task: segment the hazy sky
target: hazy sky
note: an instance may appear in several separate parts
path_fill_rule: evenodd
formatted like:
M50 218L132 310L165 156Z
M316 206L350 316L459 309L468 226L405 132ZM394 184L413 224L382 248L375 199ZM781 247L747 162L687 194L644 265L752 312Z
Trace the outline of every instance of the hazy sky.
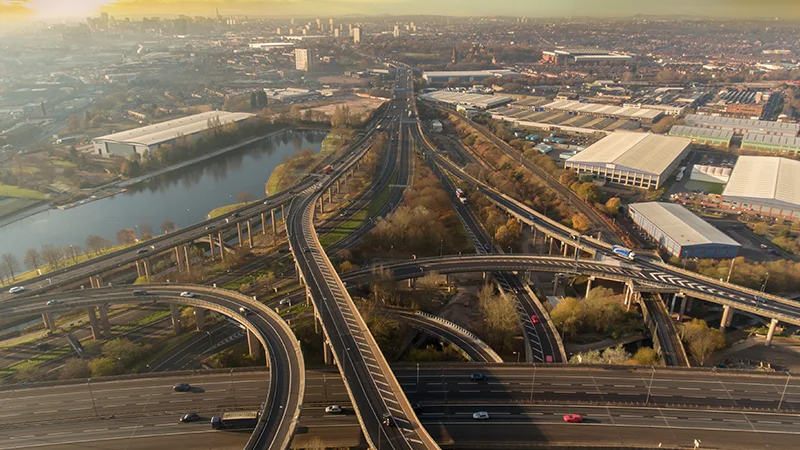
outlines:
M506 15L536 17L573 16L628 16L636 14L681 14L726 17L765 17L800 18L800 0L0 0L0 19L17 20L24 18L45 19L80 18L96 14L102 10L118 16L167 15L185 14L211 16L218 7L221 14L319 16L357 14L408 14L469 15L473 16Z

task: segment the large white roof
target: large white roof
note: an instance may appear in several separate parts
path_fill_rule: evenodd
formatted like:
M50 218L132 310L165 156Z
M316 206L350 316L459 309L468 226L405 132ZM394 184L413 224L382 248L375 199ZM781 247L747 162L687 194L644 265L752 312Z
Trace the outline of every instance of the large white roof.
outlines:
M663 114L662 111L651 109L635 107L620 107L618 106L567 100L558 100L542 106L543 108L587 114L599 114L615 116L632 119L642 119L653 120Z
M678 137L657 135L648 133L642 133L618 131L602 139L569 159L568 162L577 163L593 164L598 166L613 165L622 167L645 173L660 175L677 159L682 157L684 152L691 143L690 139Z
M222 124L239 121L250 117L254 114L244 113L237 113L222 111L211 111L198 114L125 131L99 137L92 139L96 141L107 141L151 146L174 139L179 135L189 136L208 129L208 120L218 118Z
M682 206L674 203L654 202L629 204L629 208L639 213L655 226L681 246L688 246L706 244L718 244L740 246L737 242L713 226Z
M732 139L734 134L733 131L709 128L689 126L677 125L671 128L668 134L673 136L696 137L703 137L728 140Z
M724 189L723 196L726 200L733 200L747 202L777 204L797 209L800 205L800 161L777 157L763 156L740 156L737 161L728 183Z
M740 129L748 132L763 133L777 133L796 136L800 130L800 124L796 123L781 122L735 118L716 116L690 114L685 117L685 121L687 125L717 128L728 129Z
M490 108L497 105L511 101L512 99L508 97L480 94L474 94L451 91L435 91L428 94L423 94L420 97L446 103L452 103L471 106L479 108Z

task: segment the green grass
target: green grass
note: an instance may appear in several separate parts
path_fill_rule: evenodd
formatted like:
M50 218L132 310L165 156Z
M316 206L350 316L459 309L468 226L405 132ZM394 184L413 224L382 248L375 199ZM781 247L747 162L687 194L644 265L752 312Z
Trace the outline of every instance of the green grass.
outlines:
M391 193L391 185L397 182L398 173L394 172L389 182L369 204L357 212L336 228L328 233L320 237L320 242L323 247L328 247L337 243L351 234L363 226L367 219L374 216L387 202Z
M171 312L168 310L163 310L154 312L148 315L129 322L125 324L118 327L120 332L130 331L130 330L151 324L162 320L170 316Z
M259 277L269 275L272 273L270 269L266 268L262 268L257 271L249 273L231 282L224 285L223 288L230 290L238 291L241 286L245 284L251 284L256 282Z
M21 188L14 186L0 184L0 197L26 198L33 199L45 199L49 197L46 194L33 190Z
M42 201L38 199L22 198L11 198L6 201L0 203L0 216L10 215L15 212L35 204L36 204Z
M236 203L219 207L214 209L209 213L207 217L211 219L228 214L235 210L245 206L249 203L247 202L239 202L241 203Z
M58 269L72 266L72 265L86 261L103 255L112 252L131 246L135 244L118 244L96 254L94 252L78 254L75 259L69 258L62 261L62 266ZM15 277L14 283L22 281L38 276L37 272L34 270L29 270L29 271L18 274ZM45 274L54 270L48 264L40 267L42 274Z
M304 301L282 310L279 313L280 316L283 317L291 315L301 315L305 310L309 308Z
M276 167L271 174L267 182L266 188L269 195L273 195L294 183L298 179L300 174L293 164L282 163ZM343 138L338 134L329 133L323 141L321 145L321 151L314 156L308 167L313 167L315 163L324 159L340 150L343 144ZM307 168L301 168L305 174Z
M20 371L34 368L38 366L67 355L74 350L68 344L67 346L59 347L49 351L33 356L29 359L12 364L0 370L0 376L14 375Z

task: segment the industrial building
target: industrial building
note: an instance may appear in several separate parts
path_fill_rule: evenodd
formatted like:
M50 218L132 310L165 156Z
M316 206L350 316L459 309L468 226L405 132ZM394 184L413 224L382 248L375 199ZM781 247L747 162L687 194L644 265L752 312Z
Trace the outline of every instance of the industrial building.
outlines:
M634 223L671 255L681 258L734 258L738 255L740 244L713 226L682 206L674 203L654 202L629 204L628 209L629 215Z
M756 133L772 135L796 137L800 131L800 124L770 121L756 120L704 115L690 114L685 117L685 121L686 125L707 128L731 131L735 134L741 135L749 133Z
M768 152L778 154L787 154L797 156L800 151L800 138L790 136L768 135L757 133L747 133L743 136L741 150L749 150L763 152Z
M510 70L481 70L477 71L427 71L423 73L423 79L432 84L440 83L459 82L467 83L477 81L481 81L494 78L516 77L520 74Z
M546 62L561 65L594 64L611 64L628 63L633 61L633 57L625 54L594 48L557 48L553 50L543 51L543 60Z
M497 107L511 102L513 100L508 97L479 94L473 94L450 91L436 91L426 94L420 95L419 98L445 104L450 107L454 107L458 105L470 107L483 110Z
M264 89L268 99L285 103L296 103L311 100L321 95L318 91L294 88L268 89Z
M796 221L800 219L800 162L786 158L765 156L740 156L736 164L722 195L722 206L731 210L745 213Z
M734 134L733 131L707 128L681 125L677 125L670 128L669 135L672 136L685 137L690 139L694 143L723 148L729 148Z
M565 167L581 173L590 173L609 182L648 189L660 187L686 156L689 150L690 140L685 138L664 136L647 133L623 132L615 132L588 147L565 162Z
M141 155L148 151L152 151L162 145L171 144L180 136L192 139L209 129L212 123L217 122L224 124L243 121L255 115L247 113L237 113L221 111L212 111L163 122L143 127L98 137L92 140L94 154L105 156L116 155L128 157L136 153Z
M559 100L541 106L542 110L550 110L563 111L572 114L586 115L600 117L610 117L637 120L644 123L653 123L663 116L664 112L652 109L636 107L621 107L617 106L566 100Z

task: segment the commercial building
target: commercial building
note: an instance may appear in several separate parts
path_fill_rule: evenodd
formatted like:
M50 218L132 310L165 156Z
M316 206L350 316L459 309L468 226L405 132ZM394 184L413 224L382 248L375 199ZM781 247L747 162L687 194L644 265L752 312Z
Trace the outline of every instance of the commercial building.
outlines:
M769 152L777 154L787 154L797 156L800 151L800 138L790 136L768 135L757 133L747 133L743 136L741 150L747 150L763 152Z
M519 76L519 74L510 70L480 70L478 71L427 71L423 73L423 79L432 84L441 83L458 82L467 83L477 81L481 81L494 78L515 77Z
M483 110L497 107L511 102L513 100L508 97L489 95L477 94L472 94L450 91L436 91L418 96L422 99L433 101L444 104L450 107L454 107L458 105L470 107Z
M201 133L209 129L214 123L224 124L243 121L255 115L247 113L236 113L221 111L211 111L121 132L94 138L92 141L94 154L105 156L116 155L127 157L137 153L141 155L148 151L152 151L163 145L174 143L179 136L191 139L198 137Z
M546 62L561 65L600 64L613 64L628 63L633 61L633 57L622 53L612 52L596 48L555 48L557 49L543 51L543 60Z
M309 72L313 71L313 51L309 49L303 48L295 49L296 70L301 71Z
M735 134L742 135L748 133L756 133L772 135L796 137L800 131L800 124L770 121L756 120L692 114L685 116L685 121L686 125L707 128L731 131Z
M599 117L610 117L637 120L644 123L652 123L656 121L664 115L663 111L638 107L619 107L617 106L566 100L558 100L541 106L542 110L551 110L567 112L569 114L585 115Z
M284 103L296 103L311 100L318 97L320 95L317 91L295 88L289 88L273 89L269 88L264 90L269 100L278 101Z
M688 153L691 140L684 138L658 135L646 133L624 132L614 132L564 162L566 168L575 170L580 173L590 173L609 182L642 188L658 188L664 183L669 175L673 172Z
M654 202L635 203L628 206L629 214L634 223L671 255L681 258L733 258L737 256L740 248L740 244L713 226L682 206L674 203Z
M736 164L722 195L722 206L734 211L796 221L800 219L800 162L780 157L758 156L740 156Z
M670 129L669 134L671 136L685 137L691 139L693 143L718 147L723 148L729 148L734 134L733 131L680 125L676 125Z

